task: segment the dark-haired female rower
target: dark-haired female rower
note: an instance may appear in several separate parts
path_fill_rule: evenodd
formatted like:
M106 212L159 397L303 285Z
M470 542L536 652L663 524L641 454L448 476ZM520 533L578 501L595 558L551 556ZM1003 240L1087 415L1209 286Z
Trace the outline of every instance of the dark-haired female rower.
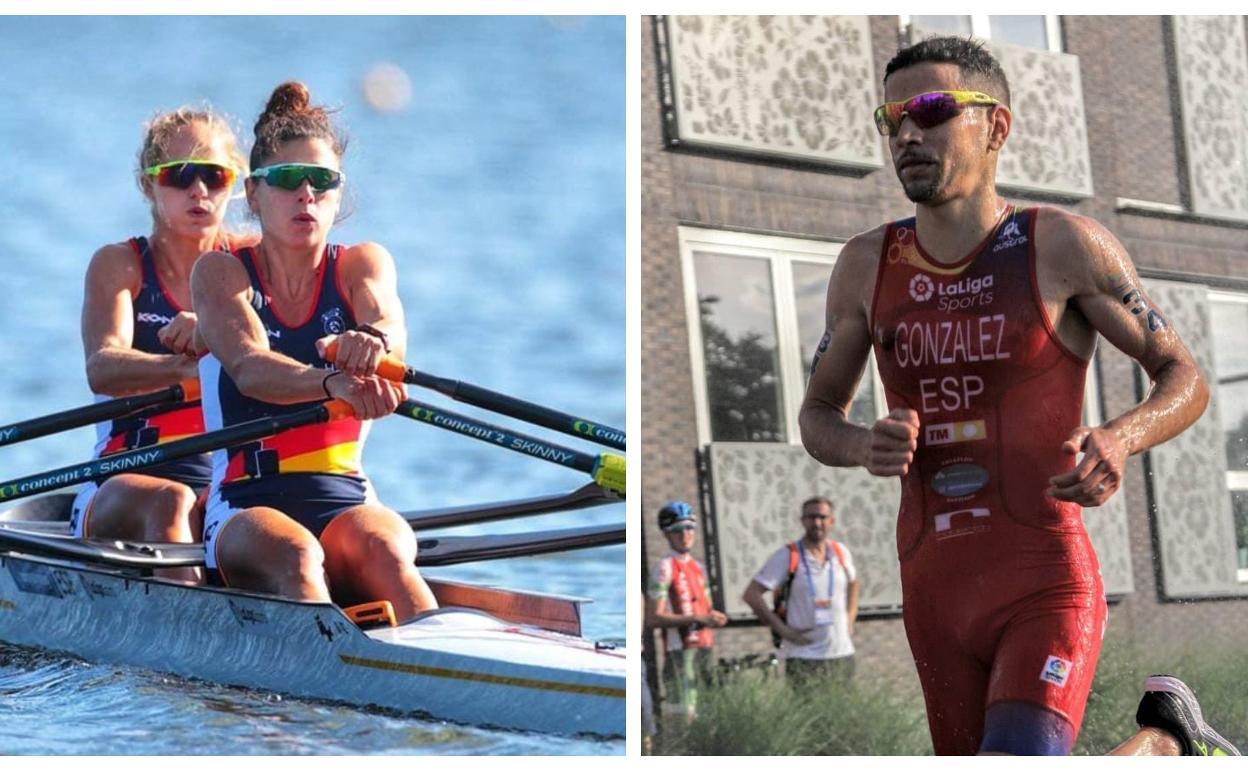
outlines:
M204 255L194 270L192 285L200 332L210 353L200 361L206 427L212 430L257 417L307 408L309 403L336 397L350 404L358 418L302 427L259 442L216 453L204 529L210 579L232 586L301 599L351 604L382 599L390 600L400 621L437 604L414 564L417 542L406 520L378 502L360 464L370 420L392 413L402 396L402 389L373 375L386 351L402 355L406 334L392 256L375 242L342 247L328 242L339 207L344 177L341 171L342 144L324 108L310 105L306 86L287 82L276 89L257 122L247 192L249 205L261 222L261 241L253 248ZM338 340L335 360L321 359L327 343Z

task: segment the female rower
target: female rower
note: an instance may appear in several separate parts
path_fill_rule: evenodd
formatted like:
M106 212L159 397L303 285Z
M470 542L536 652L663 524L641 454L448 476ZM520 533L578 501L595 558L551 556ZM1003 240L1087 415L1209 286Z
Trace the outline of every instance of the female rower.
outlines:
M207 254L196 265L191 281L200 332L209 352L200 362L206 424L212 430L261 416L306 409L310 403L335 398L349 403L358 417L291 430L265 440L216 453L204 532L210 581L317 602L334 599L343 604L389 599L399 620L438 605L414 565L417 543L409 524L395 512L379 504L361 468L361 453L371 420L392 413L402 396L402 389L373 375L384 353L404 354L406 333L392 256L375 242L344 246L329 244L329 231L338 213L344 178L340 165L344 147L324 108L310 105L308 91L302 83L285 83L276 88L257 122L246 189L249 206L261 223L261 241L252 248ZM327 343L339 343L332 363L322 359Z
M148 124L138 161L138 184L150 207L153 221L151 234L103 246L94 255L87 270L81 324L88 382L98 399L156 390L198 377L194 343L196 316L191 310L190 274L195 260L205 252L239 246L248 241L229 234L222 226L233 182L245 163L227 121L213 111L184 109L158 115ZM211 478L210 456L200 455L136 473L117 475L101 485L87 484L78 492L71 514L72 530L76 536L191 543L200 536L203 509L195 503ZM96 457L173 440L203 431L203 418L197 398L176 404L157 407L97 425ZM196 580L199 570L179 569L160 572L167 577Z

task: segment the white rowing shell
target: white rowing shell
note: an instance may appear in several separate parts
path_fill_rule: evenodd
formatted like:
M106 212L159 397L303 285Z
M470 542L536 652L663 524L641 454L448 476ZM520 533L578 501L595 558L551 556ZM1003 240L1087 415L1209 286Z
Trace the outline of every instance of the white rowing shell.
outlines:
M625 665L623 649L598 649L588 640L503 621L474 610L444 609L398 627L361 631L333 605L293 601L224 589L185 586L157 579L132 577L104 569L39 557L2 554L0 558L0 640L68 653L89 660L137 666L215 682L362 705L380 706L462 723L555 733L623 736L625 725Z

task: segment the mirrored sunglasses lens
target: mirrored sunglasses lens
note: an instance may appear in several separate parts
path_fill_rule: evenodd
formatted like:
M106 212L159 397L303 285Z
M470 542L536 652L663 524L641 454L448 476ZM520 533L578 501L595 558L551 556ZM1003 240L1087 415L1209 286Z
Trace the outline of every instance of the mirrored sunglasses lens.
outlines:
M919 127L925 129L934 127L952 118L961 113L962 107L951 94L943 94L931 93L917 96L906 105L906 111Z
M331 169L320 167L288 166L271 169L267 172L265 178L269 184L291 191L298 189L303 183L305 179L309 181L314 190L321 192L337 187L341 181L341 174Z
M314 168L309 170L308 177L312 184L313 188L319 191L326 191L338 187L341 181L341 173L327 168Z
M205 164L198 166L198 175L209 189L218 190L229 186L233 183L234 176L231 170L221 166Z

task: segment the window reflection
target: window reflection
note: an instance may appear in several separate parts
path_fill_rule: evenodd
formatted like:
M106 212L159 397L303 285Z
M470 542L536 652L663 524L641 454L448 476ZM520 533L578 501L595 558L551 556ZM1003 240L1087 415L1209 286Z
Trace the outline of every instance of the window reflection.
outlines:
M805 381L809 380L811 363L816 349L825 329L825 312L827 287L833 266L829 264L794 261L792 265L792 277L796 303L801 360L807 365L803 367ZM850 407L849 418L851 422L870 425L876 421L872 375L873 366L869 363L860 381Z
M711 253L694 253L694 262L702 335L707 392L713 441L783 442L787 440L783 420L783 411L773 293L769 261Z
M1042 50L1047 48L1047 31L1044 15L1010 15L996 16L989 16L990 38L994 41L999 41Z
M962 16L956 15L913 15L910 22L925 31L944 32L960 35L970 35L972 31L971 17L967 15Z

